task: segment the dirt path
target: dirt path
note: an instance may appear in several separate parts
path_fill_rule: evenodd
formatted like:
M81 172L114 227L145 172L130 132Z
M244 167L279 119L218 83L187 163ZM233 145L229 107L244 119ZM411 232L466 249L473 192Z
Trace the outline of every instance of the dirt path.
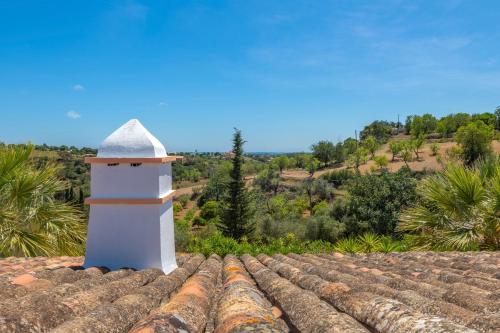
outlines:
M186 205L186 207L181 211L177 214L175 215L176 219L180 220L183 219L189 210L196 207L196 202L194 201L189 201Z

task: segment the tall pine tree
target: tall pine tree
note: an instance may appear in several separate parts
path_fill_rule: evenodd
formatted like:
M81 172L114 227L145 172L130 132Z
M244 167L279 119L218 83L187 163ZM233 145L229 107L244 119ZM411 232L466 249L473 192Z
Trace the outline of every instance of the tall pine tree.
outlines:
M245 143L242 138L240 130L236 129L233 138L233 148L232 169L230 173L230 181L228 187L228 196L226 200L224 214L220 228L224 235L238 239L251 233L254 228L251 218L251 211L249 205L249 197L245 185L244 176L242 171L243 159L243 144Z

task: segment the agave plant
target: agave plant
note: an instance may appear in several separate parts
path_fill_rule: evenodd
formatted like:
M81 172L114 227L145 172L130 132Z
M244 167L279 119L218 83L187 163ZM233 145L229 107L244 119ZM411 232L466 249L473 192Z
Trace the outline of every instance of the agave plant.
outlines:
M395 240L388 236L381 236L380 239L378 247L378 251L383 253L400 252L406 251L405 243L401 241Z
M72 206L54 199L55 194L66 189L66 184L57 177L58 168L50 163L35 169L29 158L32 151L32 145L0 149L0 256L14 256L61 255L76 255L81 254L85 238L85 225L78 210Z
M367 253L376 252L379 250L380 244L380 237L372 233L363 233L365 234L359 236L358 239L358 243L360 246L362 252Z
M419 189L422 199L418 204L403 213L398 226L398 231L409 232L408 239L415 246L421 249L454 250L470 250L483 249L498 250L500 246L500 165L499 158L493 160L480 162L475 167L466 167L453 164L447 166L445 170L424 180L421 184Z
M357 239L350 237L341 240L334 244L334 250L335 252L346 253L357 253L362 252L362 249Z

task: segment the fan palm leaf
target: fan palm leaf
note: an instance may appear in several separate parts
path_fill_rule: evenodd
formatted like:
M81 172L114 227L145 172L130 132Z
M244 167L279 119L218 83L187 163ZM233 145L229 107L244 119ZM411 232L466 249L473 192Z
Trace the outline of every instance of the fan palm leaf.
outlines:
M55 195L66 188L66 184L57 177L58 167L52 164L47 164L39 168L34 168L29 159L32 147L28 145L0 150L0 255L4 256L17 255L31 256L42 255L77 255L82 253L85 236L85 226L81 214L75 207L56 200Z
M415 247L422 249L457 250L472 250L482 248L499 249L500 189L500 167L499 158L488 161L484 161L471 168L457 165L448 165L446 169L440 173L429 177L420 184L419 189L422 199L419 203L402 213L398 227L398 231L410 233L409 238Z

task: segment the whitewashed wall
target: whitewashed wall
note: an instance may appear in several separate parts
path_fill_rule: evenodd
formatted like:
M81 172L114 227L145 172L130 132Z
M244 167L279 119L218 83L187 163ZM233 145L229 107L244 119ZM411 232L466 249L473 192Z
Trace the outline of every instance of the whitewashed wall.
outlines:
M92 164L91 169L91 198L157 198L166 194L172 189L171 164L143 164L134 168L128 163L121 163L113 167L106 164Z
M87 247L85 258L85 267L96 266L106 266L113 270L123 267L132 267L136 269L144 269L154 267L162 269L166 273L170 272L177 267L175 260L175 248L172 201L169 201L162 205L91 205L90 210Z

